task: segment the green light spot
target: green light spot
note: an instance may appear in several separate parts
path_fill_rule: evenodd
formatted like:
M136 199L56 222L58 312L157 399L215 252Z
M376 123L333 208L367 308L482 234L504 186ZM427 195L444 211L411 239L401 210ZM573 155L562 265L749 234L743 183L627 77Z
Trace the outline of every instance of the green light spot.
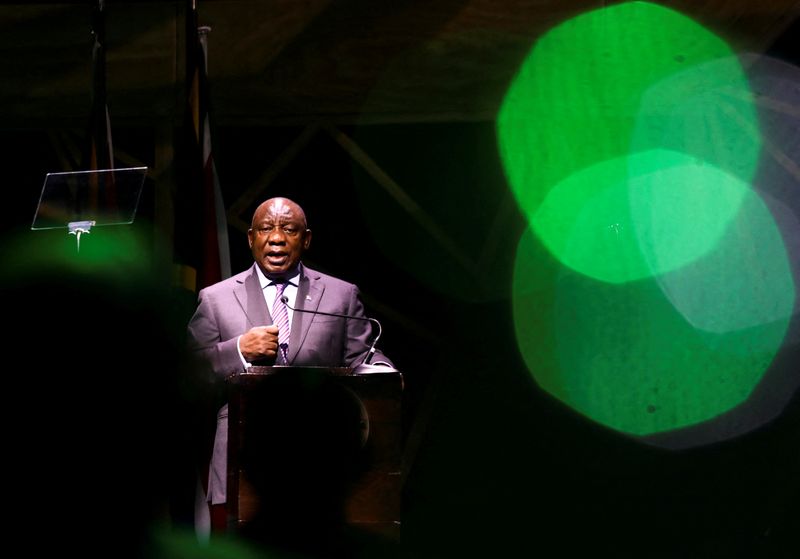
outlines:
M759 196L752 191L743 191L744 196L740 210L720 240L717 249L677 271L657 277L657 283L675 308L693 327L712 333L722 334L756 328L771 323L787 326L794 304L796 290L787 252L780 232L769 210ZM773 351L778 348L772 339L766 347L762 347L766 340L754 337L737 351Z
M663 150L654 150L629 157L603 162L576 173L553 188L532 218L533 229L551 252L566 265L580 272L611 283L620 283L666 272L688 263L714 249L729 222L738 210L742 197L750 188L730 175L688 156Z
M540 387L584 415L608 427L633 435L648 435L691 425L710 419L745 401L766 372L785 336L795 300L795 288L783 242L765 205L754 193L748 192L739 211L712 253L657 279L648 278L623 284L600 282L562 267L551 259L531 231L520 241L515 269L513 306L515 327L521 354Z
M645 157L628 168L624 158L659 150L684 154L693 161L703 161L748 182L752 177L760 147L754 109L747 99L748 85L741 66L724 42L685 16L652 3L632 2L583 14L558 26L539 40L522 64L505 97L497 117L498 145L509 183L523 212L531 219L546 201L548 215L570 214L593 222L618 217L625 182L654 171L659 161ZM643 275L642 259L626 248L622 251L629 260L620 263L621 270L609 273L608 281L623 281ZM587 218L579 203L578 196L599 197L591 203L608 209L608 214ZM563 239L549 238L545 241L551 249L576 241L570 237ZM575 193L560 192L551 197L551 189L565 189L567 184ZM590 248L569 248L569 257ZM569 205L563 210L552 207L560 201ZM563 222L558 227L570 229L570 222Z
M497 116L498 148L511 189L530 226L518 247L513 284L514 322L520 351L535 380L544 390L591 419L627 434L650 435L693 425L718 417L746 401L767 372L784 340L795 304L796 288L783 238L769 209L752 188L763 144L754 99L740 61L723 41L685 16L652 3L630 2L583 14L551 30L534 45L508 90Z

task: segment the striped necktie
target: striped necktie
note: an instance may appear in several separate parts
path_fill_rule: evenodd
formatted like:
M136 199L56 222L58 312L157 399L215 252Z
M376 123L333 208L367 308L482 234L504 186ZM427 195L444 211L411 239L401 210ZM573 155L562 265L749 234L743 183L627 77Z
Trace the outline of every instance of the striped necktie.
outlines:
M290 336L290 332L288 312L285 302L283 300L283 293L287 283L285 282L276 283L276 296L272 306L273 324L279 328L278 337L281 360L281 364L288 364L288 344Z

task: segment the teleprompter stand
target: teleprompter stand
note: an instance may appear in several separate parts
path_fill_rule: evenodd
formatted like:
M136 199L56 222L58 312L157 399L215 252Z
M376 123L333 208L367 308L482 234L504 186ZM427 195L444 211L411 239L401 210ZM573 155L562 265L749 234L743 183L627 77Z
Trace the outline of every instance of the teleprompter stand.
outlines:
M65 228L68 233L76 235L77 247L79 252L81 235L90 233L93 226L130 225L134 221L148 167L132 167L126 168L85 171L47 173L31 228L31 230L43 230Z

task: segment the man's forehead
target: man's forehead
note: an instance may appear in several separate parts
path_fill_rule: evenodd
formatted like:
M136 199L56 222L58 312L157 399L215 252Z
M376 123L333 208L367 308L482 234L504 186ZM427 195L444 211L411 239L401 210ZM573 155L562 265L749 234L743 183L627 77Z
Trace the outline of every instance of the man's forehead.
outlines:
M303 212L294 204L288 201L280 199L276 199L267 203L257 221L262 221L279 219L282 221L291 220L295 220L299 222L304 222L304 217Z
M286 201L281 199L277 199L269 203L267 207L267 212L273 215L286 215L294 213L294 208L291 204Z

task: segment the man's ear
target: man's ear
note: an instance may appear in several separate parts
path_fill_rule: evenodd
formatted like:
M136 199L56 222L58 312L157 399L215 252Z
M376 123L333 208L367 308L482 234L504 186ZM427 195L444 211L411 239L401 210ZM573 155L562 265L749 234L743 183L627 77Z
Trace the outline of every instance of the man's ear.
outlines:
M310 229L306 229L305 232L303 242L303 246L304 250L307 250L310 246L312 236L312 232Z
M247 230L247 234L249 247L251 250L253 246L253 229L251 228Z

